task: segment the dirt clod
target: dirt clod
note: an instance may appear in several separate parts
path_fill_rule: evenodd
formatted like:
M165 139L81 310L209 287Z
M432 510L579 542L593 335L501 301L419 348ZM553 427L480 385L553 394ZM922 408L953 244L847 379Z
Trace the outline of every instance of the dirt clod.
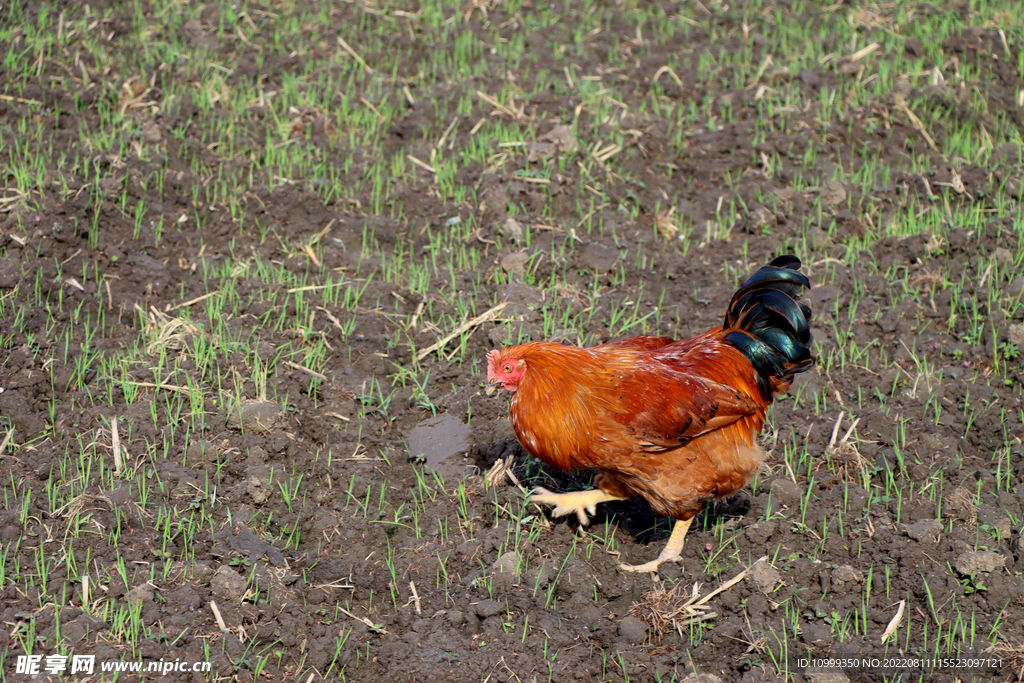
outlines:
M823 203L829 206L836 206L842 204L847 198L847 191L841 182L837 181L831 181L821 192L821 198Z
M833 589L839 592L842 592L852 585L858 585L864 583L864 576L863 572L849 565L843 565L834 569L831 576Z
M756 546L765 546L778 529L778 523L771 520L759 521L752 524L746 528L744 533L750 542Z
M517 571L520 560L520 556L518 552L511 551L500 556L491 566L492 572L492 577L496 585L505 586L509 586L517 583Z
M14 287L21 280L22 269L21 265L16 259L4 258L0 260L0 289L9 289Z
M279 404L263 401L246 401L228 413L226 421L227 428L245 431L251 431L257 434L267 434L281 427L285 421Z
M212 578L210 584L214 596L228 603L239 603L246 589L246 581L239 575L235 569L227 565L222 565L217 569Z
M772 565L765 561L762 561L755 564L751 572L751 578L757 588L763 593L768 594L772 592L781 580L781 574Z
M464 475L470 465L463 457L470 448L470 429L457 418L449 414L444 414L423 421L416 425L409 434L408 439L409 457L416 462L420 462L447 478L456 479Z
M786 478L781 478L771 482L770 489L773 498L781 504L791 508L795 508L799 506L804 496L804 491L799 485L790 479Z
M923 543L934 544L938 543L943 527L940 521L932 519L919 521L907 526L906 531L907 535L912 539Z
M487 599L479 601L473 606L476 616L483 620L499 614L505 610L505 606L501 601Z
M1009 327L1009 341L1024 350L1024 324L1011 324Z
M142 584L131 589L125 596L125 600L130 606L137 607L140 603L152 601L154 597L154 591L152 586L148 584Z
M648 626L641 619L631 616L627 616L620 621L618 627L618 634L621 641L630 644L640 644L646 641L648 634Z
M954 561L954 566L959 573L964 576L971 576L978 573L987 573L999 570L1005 567L1006 559L1002 554L991 551L967 551L957 556Z
M501 258L501 266L503 270L513 276L521 276L525 271L528 255L524 252L513 252Z

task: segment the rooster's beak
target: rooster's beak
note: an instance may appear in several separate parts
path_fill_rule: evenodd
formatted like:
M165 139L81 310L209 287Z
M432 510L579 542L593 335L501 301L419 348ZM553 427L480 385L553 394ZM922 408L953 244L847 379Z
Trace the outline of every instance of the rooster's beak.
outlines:
M485 392L487 396L493 396L501 382L498 380L494 380L486 383L485 386Z

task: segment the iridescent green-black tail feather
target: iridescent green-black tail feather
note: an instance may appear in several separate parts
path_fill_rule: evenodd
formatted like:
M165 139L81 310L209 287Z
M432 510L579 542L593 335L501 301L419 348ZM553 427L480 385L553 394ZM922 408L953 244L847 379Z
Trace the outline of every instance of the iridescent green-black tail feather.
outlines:
M811 309L797 300L803 291L811 287L807 277L798 272L802 264L796 256L786 255L777 258L754 273L734 295L724 321L725 339L745 354L758 374L757 381L764 398L771 401L777 383L790 381L794 375L810 368L815 360L809 350Z

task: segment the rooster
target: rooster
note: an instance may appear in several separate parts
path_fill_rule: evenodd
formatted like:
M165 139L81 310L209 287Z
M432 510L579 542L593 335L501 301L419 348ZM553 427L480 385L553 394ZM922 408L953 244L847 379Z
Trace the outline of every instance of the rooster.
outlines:
M688 339L646 336L623 339L588 349L547 342L532 342L488 352L488 387L499 385L511 392L510 420L521 445L532 455L561 470L597 469L596 489L558 494L539 487L532 492L532 501L554 506L554 517L575 513L581 524L587 524L598 503L641 496L659 513L677 519L666 546L655 560L637 566L619 564L623 571L654 572L662 563L679 560L685 536L694 517L708 500L729 495L748 484L760 467L764 453L756 440L775 395L787 391L794 375L810 368L816 362L809 349L811 309L797 300L810 283L798 270L802 263L794 256L780 256L753 274L733 296L722 326Z

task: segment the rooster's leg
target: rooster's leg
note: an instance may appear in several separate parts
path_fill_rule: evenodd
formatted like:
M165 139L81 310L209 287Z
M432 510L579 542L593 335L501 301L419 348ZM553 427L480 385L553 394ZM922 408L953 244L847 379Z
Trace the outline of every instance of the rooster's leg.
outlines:
M619 564L618 568L623 571L643 573L648 572L657 572L661 563L681 559L680 553L684 543L685 536L693 518L686 520L677 520L667 543L656 560L640 565L631 565Z
M532 493L531 502L555 506L552 515L557 518L572 513L576 514L581 524L586 525L590 522L587 512L591 515L596 514L596 507L598 503L626 499L606 493L598 489L557 494L542 487L536 487Z

